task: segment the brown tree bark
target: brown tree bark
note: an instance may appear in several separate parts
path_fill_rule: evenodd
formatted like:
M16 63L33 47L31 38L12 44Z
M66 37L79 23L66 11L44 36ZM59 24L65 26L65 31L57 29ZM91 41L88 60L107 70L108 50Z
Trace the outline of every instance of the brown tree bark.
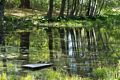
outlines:
M30 0L20 0L21 4L20 4L19 8L25 8L29 9L30 7Z
M47 16L50 20L52 18L53 6L53 0L49 0L49 3Z
M70 0L67 0L67 16L69 16L70 4Z
M70 13L70 17L73 17L74 15L74 13L76 9L76 5L77 1L75 0L73 0L72 9Z
M5 0L0 0L0 22L1 22L4 16L4 10Z
M66 0L62 0L61 5L61 7L59 17L63 17L62 18L64 17L64 12L65 8Z

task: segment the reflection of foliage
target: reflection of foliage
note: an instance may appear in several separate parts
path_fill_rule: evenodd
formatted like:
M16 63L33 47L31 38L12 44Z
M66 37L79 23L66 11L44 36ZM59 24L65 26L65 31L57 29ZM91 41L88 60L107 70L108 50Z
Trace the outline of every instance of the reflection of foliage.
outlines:
M60 51L60 36L58 31L56 30L58 29L54 29L53 34L53 43L54 41L53 46L54 50Z
M47 42L48 39L45 31L41 29L37 30L33 30L35 31L31 32L30 41L30 59L32 60L43 61L48 60L48 55L49 57L48 50L48 40Z

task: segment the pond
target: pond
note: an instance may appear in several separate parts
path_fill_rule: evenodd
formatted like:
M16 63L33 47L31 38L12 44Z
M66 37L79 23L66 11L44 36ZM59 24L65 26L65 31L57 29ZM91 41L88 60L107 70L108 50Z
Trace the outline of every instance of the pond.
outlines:
M5 75L8 80L100 80L98 79L103 80L103 79L108 80L114 80L118 78L119 78L119 61L120 45L119 34L114 34L114 32L118 30L116 29L112 29L108 30L104 27L100 28L90 28L88 29L80 27L70 28L72 27L47 27L43 28L35 29L28 31L17 31L1 32L0 35L0 73L0 77L5 79ZM34 71L21 68L21 65L25 64L29 64L27 63L53 63L53 66L48 68L37 70Z

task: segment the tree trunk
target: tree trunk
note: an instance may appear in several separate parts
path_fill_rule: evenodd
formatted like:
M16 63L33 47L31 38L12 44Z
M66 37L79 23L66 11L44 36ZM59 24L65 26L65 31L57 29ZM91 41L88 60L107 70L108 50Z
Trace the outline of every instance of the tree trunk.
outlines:
M91 18L94 18L96 16L97 4L97 0L89 0L89 4L87 12L87 16Z
M29 10L30 6L30 0L20 0L21 4L20 4L19 8L28 8Z
M62 0L61 5L61 7L59 17L63 17L62 18L64 17L64 12L65 8L66 0Z
M4 33L3 28L2 30L3 26L2 24L3 22L4 14L4 10L5 0L0 0L0 44L2 47L1 46L1 51L3 54L4 55L3 60L3 67L7 67L6 61L7 61L5 53L6 53L6 50L4 46L5 46ZM1 29L1 27L2 27L2 28Z
M4 10L5 0L0 0L0 23L3 19L4 15Z
M73 2L72 9L70 13L70 17L73 17L74 15L74 14L76 7L76 0L73 0Z
M21 55L20 53L20 59L29 60L29 40L30 32L23 32L21 33L20 34L20 51Z
M53 0L49 0L49 4L47 16L50 20L52 18L53 6Z
M67 0L67 18L69 16L69 12L70 6L70 0Z
M88 7L86 15L89 16L90 16L91 8L91 6L92 0L89 0Z
M83 0L80 0L79 3L81 5L80 8L79 16L81 17L81 16L83 9Z
M102 9L104 5L106 0L102 0L102 3L101 3L99 11L98 10L97 15L100 15Z
M96 16L97 4L97 0L94 0L92 7L91 16L91 17L95 17Z
M79 11L80 5L79 4L79 0L77 0L76 3L76 5L75 16L77 16Z

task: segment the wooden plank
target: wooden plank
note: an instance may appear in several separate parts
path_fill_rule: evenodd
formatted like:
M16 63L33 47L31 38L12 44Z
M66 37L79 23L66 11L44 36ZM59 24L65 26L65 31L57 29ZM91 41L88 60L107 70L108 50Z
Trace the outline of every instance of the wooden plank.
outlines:
M28 64L22 65L22 69L23 68L31 70L37 70L47 68L52 66L54 64L49 63L51 64L44 63L40 63L42 64Z

